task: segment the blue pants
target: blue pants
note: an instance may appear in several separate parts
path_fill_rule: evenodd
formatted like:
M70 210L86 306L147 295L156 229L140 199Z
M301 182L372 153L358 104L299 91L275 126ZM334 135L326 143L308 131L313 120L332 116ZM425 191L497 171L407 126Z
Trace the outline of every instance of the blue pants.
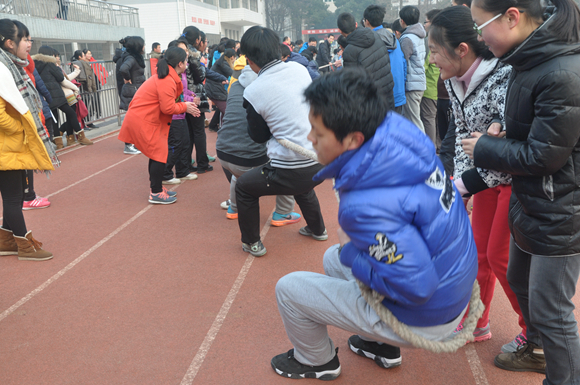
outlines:
M510 257L507 273L507 278L510 286L516 295L527 327L527 340L543 347L546 361L546 378L543 385L580 385L580 341L577 324L573 313L574 305L572 301L580 273L580 255L553 257L547 257L530 254L519 249L512 238L510 245Z

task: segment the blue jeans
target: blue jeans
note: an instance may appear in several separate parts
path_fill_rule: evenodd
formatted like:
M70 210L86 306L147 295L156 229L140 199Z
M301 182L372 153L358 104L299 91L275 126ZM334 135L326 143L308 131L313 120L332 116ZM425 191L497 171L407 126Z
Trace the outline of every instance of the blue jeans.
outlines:
M580 273L580 255L548 257L530 254L519 249L512 238L510 242L510 257L507 273L507 278L510 286L516 295L527 327L527 339L531 342L543 347L546 361L546 378L543 385L580 385L580 341L577 324L573 313L574 305L572 301Z

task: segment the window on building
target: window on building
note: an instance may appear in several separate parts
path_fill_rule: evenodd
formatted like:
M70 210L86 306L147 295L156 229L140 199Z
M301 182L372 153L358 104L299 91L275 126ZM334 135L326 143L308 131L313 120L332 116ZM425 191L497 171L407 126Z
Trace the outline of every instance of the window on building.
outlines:
M231 7L234 8L240 8L240 0L231 0Z
M246 9L249 9L249 0L242 0L242 7Z
M256 0L250 0L250 10L255 11L253 12L258 12L258 1Z
M203 0L203 2L208 4L215 5L215 0Z
M220 8L229 8L229 0L219 0L219 4Z

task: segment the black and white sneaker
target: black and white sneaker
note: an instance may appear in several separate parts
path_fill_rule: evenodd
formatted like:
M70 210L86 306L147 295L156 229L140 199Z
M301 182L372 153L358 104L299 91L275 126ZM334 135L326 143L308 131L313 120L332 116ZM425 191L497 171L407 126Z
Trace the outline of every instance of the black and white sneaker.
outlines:
M401 365L402 360L399 346L398 347L386 344L379 344L375 342L364 341L357 335L353 335L348 339L349 346L352 351L358 355L374 360L376 364L385 369L396 367Z
M327 381L336 379L341 374L341 367L336 353L334 357L330 362L320 366L311 366L302 364L294 358L294 348L285 353L275 356L271 361L272 368L281 376L294 379L313 378ZM338 353L338 347L335 352Z
M244 252L248 252L255 257L260 257L266 254L266 249L262 242L260 240L256 242L251 244L242 243L242 248Z

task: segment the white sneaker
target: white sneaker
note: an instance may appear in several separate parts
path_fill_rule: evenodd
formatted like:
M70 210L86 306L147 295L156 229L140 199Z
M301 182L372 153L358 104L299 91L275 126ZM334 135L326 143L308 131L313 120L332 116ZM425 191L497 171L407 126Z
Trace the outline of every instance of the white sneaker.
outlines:
M126 144L124 150L124 154L134 155L141 154L141 150L140 152L133 144Z
M191 173L187 175L178 179L182 180L180 181L190 180L194 180L198 179L198 175L194 173Z
M220 204L220 207L225 210L229 210L228 209L231 203L229 198L228 200L225 201Z
M177 178L173 178L169 180L163 180L162 183L164 185L176 185L181 183L181 180Z

